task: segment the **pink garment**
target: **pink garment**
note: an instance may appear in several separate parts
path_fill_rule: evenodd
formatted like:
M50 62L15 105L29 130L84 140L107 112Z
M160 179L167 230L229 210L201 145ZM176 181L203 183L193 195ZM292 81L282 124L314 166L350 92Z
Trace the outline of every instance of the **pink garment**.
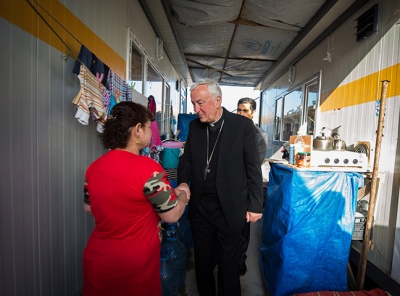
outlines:
M154 96L150 95L148 98L148 109L152 112L153 116L155 116L156 110L156 104Z
M156 121L152 121L151 124L150 128L152 132L152 136L153 140L152 143L153 145L151 146L161 146L162 144L161 139L159 135L159 130L158 123Z

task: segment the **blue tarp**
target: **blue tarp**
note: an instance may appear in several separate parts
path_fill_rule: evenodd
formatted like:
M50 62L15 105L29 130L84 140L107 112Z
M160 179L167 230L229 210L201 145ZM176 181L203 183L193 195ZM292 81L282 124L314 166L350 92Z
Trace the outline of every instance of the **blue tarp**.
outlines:
M297 170L281 164L271 164L270 174L263 219L263 228L261 249L261 264L263 275L271 295L278 296L284 296L299 293L322 291L347 291L347 265L354 225L358 188L363 186L364 180L360 174L351 172L328 172Z
M185 142L187 138L189 130L189 122L195 119L199 117L198 116L197 114L185 114L181 113L183 114L178 114L177 130L179 130L180 131L178 135L178 140L182 142Z

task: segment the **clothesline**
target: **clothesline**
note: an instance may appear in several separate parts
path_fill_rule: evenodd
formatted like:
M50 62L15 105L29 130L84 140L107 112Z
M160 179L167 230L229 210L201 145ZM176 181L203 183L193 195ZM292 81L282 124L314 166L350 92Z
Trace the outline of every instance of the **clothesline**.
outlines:
M83 65L85 64L79 59L78 55L73 55L73 53L66 42L62 39L52 26L48 23L41 13L36 9L30 0L26 0L26 1L32 8L36 13L45 23L50 29L57 37L66 47L68 51L68 53L67 54L63 54L61 57L64 61L68 60L70 56L76 60L77 60ZM35 0L32 1L39 7L55 22L66 32L82 46L84 45L81 41L64 26L55 18L39 3Z
M53 28L40 13L29 0L26 0L26 1L32 8L36 13L44 22L47 25L66 47L68 51L68 53L66 54L64 54L60 57L65 61L67 61L72 51L66 43L57 33ZM42 9L56 22L66 31L77 41L81 44L83 44L78 40L77 40L75 36L74 36L63 26L41 6L38 2L34 1L38 6Z

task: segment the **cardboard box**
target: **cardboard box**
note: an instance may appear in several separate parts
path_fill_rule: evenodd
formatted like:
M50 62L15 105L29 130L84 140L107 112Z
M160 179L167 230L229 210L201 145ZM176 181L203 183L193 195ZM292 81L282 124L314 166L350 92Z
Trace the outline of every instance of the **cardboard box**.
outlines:
M302 137L304 141L305 145L304 148L304 152L311 152L312 148L312 135L302 135ZM289 144L294 144L295 138L296 140L297 135L293 135L295 136L290 136Z

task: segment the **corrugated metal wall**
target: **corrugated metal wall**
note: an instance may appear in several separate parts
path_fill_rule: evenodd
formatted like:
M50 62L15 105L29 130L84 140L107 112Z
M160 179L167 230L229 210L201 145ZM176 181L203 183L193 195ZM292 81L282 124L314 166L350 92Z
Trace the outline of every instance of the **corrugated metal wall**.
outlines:
M263 126L272 133L275 108L275 99L283 93L321 70L321 99L316 130L317 134L323 126L334 128L341 126L338 131L347 144L351 145L358 141L370 141L375 147L377 125L378 121L377 110L381 92L381 81L386 79L391 80L388 90L384 129L379 169L382 178L375 213L375 223L373 235L374 243L374 249L369 252L369 260L400 281L400 270L393 272L400 262L400 240L398 232L400 225L396 219L400 212L399 195L399 161L400 153L398 140L399 136L400 92L400 50L398 45L400 41L399 11L400 1L381 0L371 2L350 19L296 65L296 81L292 84L287 82L288 72L284 75L268 89L264 91L262 106L263 113L261 119ZM360 43L356 42L355 30L357 17L377 2L379 5L378 32ZM281 156L279 143L273 143L270 155ZM324 59L329 51L333 57L330 63ZM357 247L361 248L361 243L354 243Z
M2 141L0 148L1 161L0 172L1 203L0 208L1 230L0 295L73 295L80 289L82 282L82 272L81 268L82 252L93 226L93 219L85 214L82 209L84 172L87 165L104 152L92 122L87 126L83 126L74 119L75 107L70 103L80 88L75 74L72 74L73 60L65 62L60 58L60 52L5 20L0 18L0 32L5 46L0 46L0 55L2 70L0 81L2 92L2 112L0 130Z
M65 62L61 57L68 52L65 46L32 9L26 0L15 0L2 3L0 9L0 34L2 42L0 49L0 64L2 68L0 75L1 102L0 131L1 140L0 155L0 295L80 295L82 280L82 253L94 225L92 216L83 212L83 184L86 167L95 159L105 152L95 128L95 124L91 119L88 126L81 125L75 118L76 107L71 103L80 88L79 81L72 71L81 43L85 45L121 77L125 77L129 26L142 41L151 58L155 47L155 34L136 1L108 1L104 0L66 1L45 0L38 2L31 1L72 50L71 57ZM158 65L168 83L173 84L179 77L166 56ZM134 97L143 101L143 95L136 93ZM172 89L172 97L179 97L179 93ZM179 108L180 101L176 100L175 110Z

